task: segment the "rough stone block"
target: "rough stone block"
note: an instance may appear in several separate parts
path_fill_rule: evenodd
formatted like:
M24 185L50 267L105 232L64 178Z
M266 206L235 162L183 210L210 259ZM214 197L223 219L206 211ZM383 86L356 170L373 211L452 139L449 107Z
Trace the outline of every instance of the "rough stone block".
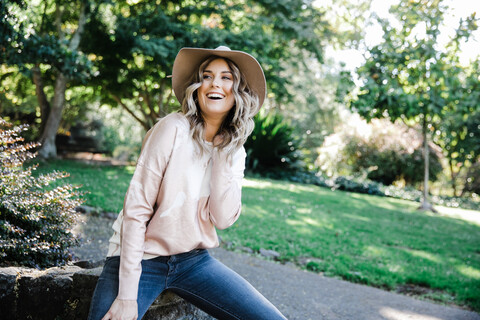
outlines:
M16 319L36 319L40 320L47 319L53 319L63 313L65 303L70 295L71 289L73 282L72 276L74 272L80 269L77 267L68 267L64 268L52 268L45 271L34 271L22 274L17 281L18 293Z
M83 320L87 318L92 296L99 276L103 267L92 269L83 269L77 266L51 268L43 271L26 268L0 268L0 319L24 319L73 319ZM214 319L173 293L167 291L158 297L145 316L146 320L160 319L169 320L210 320Z
M87 318L92 297L98 278L100 275L103 267L99 267L94 269L84 269L78 272L73 275L73 284L70 297L67 302L63 318L68 319L75 319L82 320Z
M18 268L11 267L9 268L4 268L0 269L0 310L2 310L2 317L5 317L5 319L13 319L15 315L16 311L16 306L15 285L17 276L21 270Z

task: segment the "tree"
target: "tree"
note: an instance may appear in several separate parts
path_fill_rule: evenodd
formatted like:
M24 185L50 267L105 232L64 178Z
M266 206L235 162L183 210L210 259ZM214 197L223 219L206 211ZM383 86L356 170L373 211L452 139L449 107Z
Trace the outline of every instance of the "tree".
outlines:
M303 53L299 50L291 49L297 51L298 61L284 66L284 70L281 75L286 78L290 79L290 83L286 84L286 89L289 95L289 100L283 101L276 101L274 104L275 109L283 115L285 120L294 128L293 134L301 140L301 147L305 157L305 161L309 169L313 169L315 160L318 156L318 150L321 146L326 136L332 133L337 124L340 122L339 111L340 107L339 103L334 101L336 87L339 77L336 71L330 70L332 62L326 60L323 64Z
M464 81L465 70L456 64L452 57L458 54L460 46L450 45L444 50L439 49L438 38L444 13L447 9L440 0L413 0L400 2L389 11L398 18L399 28L389 21L379 19L384 33L382 42L369 50L365 64L356 71L363 82L359 88L356 97L350 99L349 106L368 120L375 118L388 118L392 121L399 119L410 125L420 124L424 141L424 194L421 209L429 210L433 209L428 200L428 184L429 180L428 169L428 143L431 133L435 131L449 110L455 107L472 106L468 96L476 87ZM472 30L476 29L475 16L471 15L467 23L462 23L453 41L467 40ZM471 112L464 109L464 114ZM451 86L452 82L459 85Z
M133 5L128 2L106 4L94 11L91 19L86 28L87 35L81 45L83 51L91 53L97 74L92 80L91 85L104 104L121 107L139 122L146 130L152 126L158 118L179 107L171 89L171 82L169 78L175 56L180 48L188 46L214 48L220 45L226 45L236 50L244 50L256 56L264 68L269 86L269 97L275 100L288 100L288 93L285 87L289 80L280 75L283 68L282 62L291 60L295 58L291 48L296 47L320 62L323 56L321 36L327 33L327 25L322 19L322 13L312 7L310 3L299 0L292 1L236 0L229 2L217 0L205 2L179 1L141 1Z
M277 99L273 105L284 117L287 122L293 126L295 136L301 138L301 146L305 161L309 169L315 170L315 161L319 155L319 151L326 137L334 132L334 128L341 122L340 113L343 107L335 98L335 91L341 78L339 75L341 70L334 59L319 61L302 50L292 47L289 52L296 58L283 62L281 77L289 80L285 87L288 94L286 99L281 100ZM368 16L367 12L371 4L371 0L363 0L353 3L349 0L326 1L314 2L321 12L325 12L324 17L329 27L325 30L329 36L325 45L340 50L360 47L365 32L363 27L367 22Z
M14 66L25 75L31 78L35 86L35 92L41 115L40 139L41 147L39 151L39 156L47 158L56 156L55 137L60 124L65 103L65 94L69 81L87 79L90 66L87 58L78 50L80 42L90 10L91 3L85 0L73 1L55 0L57 1L43 1L41 6L35 6L31 3L16 1L2 5L2 10L6 12L10 18L5 20L2 26L3 30L9 30L5 33L11 35L7 46L3 46L2 64ZM53 89L51 95L47 87L51 85Z
M464 195L466 191L473 191L470 186L477 175L478 165L474 165L480 161L480 115L480 98L479 61L477 60L469 66L458 70L458 77L450 79L448 95L449 93L449 99L445 100L448 104L442 120L438 122L433 138L436 144L441 147L448 162L451 184L454 196L460 195ZM451 58L458 66L458 55ZM459 182L462 187L461 191L459 188Z
M20 123L34 123L35 119L35 108L36 104L35 91L33 84L19 72L18 67L6 64L8 59L14 55L12 51L24 37L22 25L20 17L12 12L13 8L22 8L26 6L23 0L15 0L8 3L5 1L0 2L0 31L0 113L3 117L20 119ZM22 111L20 106L23 106Z

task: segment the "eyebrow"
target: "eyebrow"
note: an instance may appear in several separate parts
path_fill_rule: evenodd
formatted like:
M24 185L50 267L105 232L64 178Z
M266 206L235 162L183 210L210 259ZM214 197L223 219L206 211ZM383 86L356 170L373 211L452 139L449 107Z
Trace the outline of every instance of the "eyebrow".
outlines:
M230 71L223 71L220 73L227 73L232 74L232 72ZM205 70L202 72L206 72L213 73L211 70Z

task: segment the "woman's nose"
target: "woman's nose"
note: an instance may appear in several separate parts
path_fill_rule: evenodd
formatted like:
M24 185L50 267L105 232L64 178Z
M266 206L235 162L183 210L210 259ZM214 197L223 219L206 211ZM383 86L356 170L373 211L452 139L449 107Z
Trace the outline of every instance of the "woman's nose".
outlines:
M220 84L218 80L216 79L214 79L213 83L212 83L214 87L220 87Z

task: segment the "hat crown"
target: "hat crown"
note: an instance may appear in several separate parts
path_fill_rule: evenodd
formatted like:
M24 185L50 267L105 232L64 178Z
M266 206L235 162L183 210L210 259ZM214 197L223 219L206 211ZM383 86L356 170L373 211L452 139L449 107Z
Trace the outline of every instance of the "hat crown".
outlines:
M228 47L226 46L219 46L214 50L223 51L230 51L232 50Z

